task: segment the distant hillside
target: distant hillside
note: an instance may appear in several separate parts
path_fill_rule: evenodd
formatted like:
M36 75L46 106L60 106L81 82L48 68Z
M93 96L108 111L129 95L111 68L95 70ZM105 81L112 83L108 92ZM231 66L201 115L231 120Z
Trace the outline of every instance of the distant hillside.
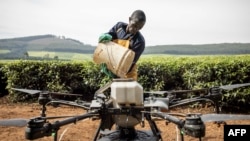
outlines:
M17 49L21 49L29 51L38 51L36 50L45 51L61 51L66 52L64 51L71 52L90 53L92 53L94 49L93 46L89 45L86 44L86 45L79 41L61 36L47 35L41 35L37 36L23 37L18 38L6 39L0 39L0 49L10 49L8 50Z
M18 56L22 56L28 52L31 51L45 51L62 52L66 52L71 53L69 52L75 53L75 52L84 54L88 54L93 53L93 52L95 48L92 46L87 44L83 44L82 42L62 36L46 35L40 35L36 36L33 36L16 38L6 39L0 39L0 51L3 50L7 53L1 54L1 58L14 58Z
M46 35L39 35L33 36L14 38L6 39L0 39L0 59L14 59L25 58L29 57L29 59L42 59L46 58L49 59L60 59L64 58L65 59L75 58L79 57L84 58L84 57L80 55L87 54L93 54L95 47L70 38L65 38L64 36ZM159 54L182 55L204 55L227 54L250 54L250 43L222 43L220 44L214 44L192 45L188 44L184 45L167 45L151 46L147 46L143 54Z
M250 43L222 43L220 44L211 44L193 45L188 45L190 44L182 45L168 45L154 46L150 46L145 49L144 54L165 54L184 55L210 55L229 54L250 54Z

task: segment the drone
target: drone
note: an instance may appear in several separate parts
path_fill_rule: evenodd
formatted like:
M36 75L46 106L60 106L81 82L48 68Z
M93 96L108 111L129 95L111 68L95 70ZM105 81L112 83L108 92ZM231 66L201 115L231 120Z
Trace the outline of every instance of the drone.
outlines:
M223 114L219 113L219 104L217 99L223 95L221 90L230 90L242 87L250 86L250 83L227 85L218 87L214 87L205 89L191 90L163 91L144 91L142 86L136 81L132 79L116 78L96 91L93 99L89 102L81 100L71 101L56 99L54 99L49 95L53 92L46 92L35 90L12 88L14 90L30 94L39 94L38 101L42 108L40 116L27 119L12 119L0 120L0 126L26 126L25 133L25 138L29 140L34 140L53 135L54 141L57 141L58 130L63 126L89 118L100 119L100 123L93 138L94 141L152 141L162 141L161 132L157 126L156 119L158 119L174 123L182 133L180 140L184 141L184 134L192 137L201 139L205 134L206 129L205 122L211 122L231 120L250 120L250 115ZM216 113L207 114L191 113L186 114L166 112L176 107L200 101L211 102L214 106L216 110ZM47 104L59 104L79 107L85 109L86 113L70 116L63 116L47 117L45 112ZM200 91L207 93L205 94L194 97L182 99L176 97L178 93L198 92ZM148 122L150 128L146 130L136 129L135 126L138 125L145 126L145 122ZM56 119L58 118L64 118L59 120L51 122L50 119ZM111 91L107 94L108 88Z

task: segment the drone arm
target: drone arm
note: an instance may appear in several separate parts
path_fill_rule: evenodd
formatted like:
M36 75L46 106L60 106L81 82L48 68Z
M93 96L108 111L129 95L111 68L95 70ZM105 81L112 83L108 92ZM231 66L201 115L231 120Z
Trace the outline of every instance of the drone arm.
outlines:
M180 127L183 127L184 123L184 121L183 120L178 118L174 116L169 115L161 112L158 112L153 114L161 118L169 121L172 122Z
M89 104L87 103L85 104L81 103L83 104L78 104L75 102L66 101L60 100L53 100L48 103L61 104L70 106L74 106L85 109L85 110L89 110L90 108L89 109Z
M94 116L98 114L98 112L91 112L93 113L89 113L73 117L65 119L66 120L57 121L53 124L51 124L55 127L59 127L72 123L76 123L76 122L90 117Z
M96 112L89 113L73 117L65 119L66 120L57 121L53 123L47 123L49 122L43 123L41 123L45 121L43 121L37 120L39 121L30 122L27 127L25 133L25 135L26 139L31 140L32 140L44 137L45 136L50 136L53 132L55 135L55 140L57 136L56 134L60 127L71 123L76 123L77 121L85 119L93 116L97 114L97 110Z
M197 97L199 98L194 98L186 99L175 102L170 103L169 109L170 108L171 108L179 106L185 105L196 102L202 101L211 102L214 106L215 104L216 103L212 100L208 98L203 98Z

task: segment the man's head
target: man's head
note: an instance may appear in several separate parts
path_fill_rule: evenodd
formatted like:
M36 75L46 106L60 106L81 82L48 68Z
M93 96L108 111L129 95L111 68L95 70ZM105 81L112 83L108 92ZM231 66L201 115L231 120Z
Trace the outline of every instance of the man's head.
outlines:
M127 32L134 34L140 30L141 29L142 29L146 21L146 17L144 12L141 10L136 10L136 12L135 10L129 18L129 23L127 28Z

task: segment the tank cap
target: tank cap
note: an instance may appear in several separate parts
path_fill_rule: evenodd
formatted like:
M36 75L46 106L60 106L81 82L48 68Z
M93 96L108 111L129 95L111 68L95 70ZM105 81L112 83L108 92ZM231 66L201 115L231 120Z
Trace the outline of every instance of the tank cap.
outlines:
M112 80L114 81L112 82L131 82L135 80L132 78L116 78Z

